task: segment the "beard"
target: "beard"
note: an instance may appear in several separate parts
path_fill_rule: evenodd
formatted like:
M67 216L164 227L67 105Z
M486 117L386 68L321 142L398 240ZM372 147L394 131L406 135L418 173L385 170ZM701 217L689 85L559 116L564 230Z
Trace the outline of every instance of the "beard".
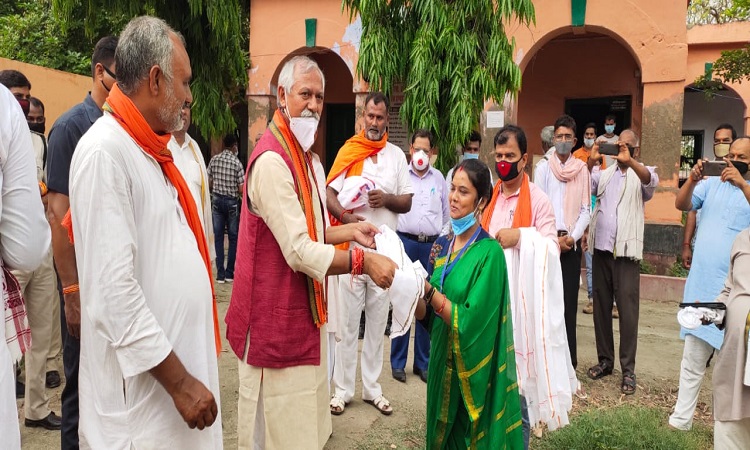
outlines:
M167 132L172 133L176 131L180 131L183 127L184 121L181 110L184 103L179 101L174 94L174 91L170 83L166 83L166 98L163 106L158 109L157 116L160 121L164 124Z
M380 130L376 127L369 127L366 132L366 136L369 140L374 141L380 141L384 134L385 130L386 129Z

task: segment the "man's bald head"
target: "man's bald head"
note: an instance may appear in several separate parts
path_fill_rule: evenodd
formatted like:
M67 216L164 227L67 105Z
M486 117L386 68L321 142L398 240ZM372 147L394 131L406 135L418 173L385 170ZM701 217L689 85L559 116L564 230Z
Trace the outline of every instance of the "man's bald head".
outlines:
M625 129L620 133L619 140L627 144L632 147L639 147L639 138L637 134L631 129Z

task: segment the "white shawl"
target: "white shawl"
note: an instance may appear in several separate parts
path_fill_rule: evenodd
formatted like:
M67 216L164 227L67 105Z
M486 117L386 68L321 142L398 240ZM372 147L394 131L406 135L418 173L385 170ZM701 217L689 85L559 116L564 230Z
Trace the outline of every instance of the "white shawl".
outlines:
M534 228L521 228L521 248L505 249L510 290L519 391L527 400L530 424L533 426L540 422L545 422L551 431L569 424L568 413L572 407L572 397L578 383L569 352L564 317L563 287L558 245L550 239L544 237Z

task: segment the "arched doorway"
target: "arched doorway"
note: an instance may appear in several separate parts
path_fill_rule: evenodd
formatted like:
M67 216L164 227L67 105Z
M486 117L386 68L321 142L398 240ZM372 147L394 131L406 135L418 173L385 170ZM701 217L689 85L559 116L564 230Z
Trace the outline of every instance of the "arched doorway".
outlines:
M642 89L639 64L629 48L618 38L609 34L607 30L596 27L587 27L587 32L583 34L560 30L550 33L546 42L539 42L524 59L521 65L523 71L521 91L518 96L518 123L527 131L529 150L532 154L541 155L540 131L544 126L551 125L563 113L570 114L577 121L578 146L582 145L583 128L586 123L593 122L597 125L597 134L604 134L603 125L605 116L612 112L616 117L616 133L630 127L640 130L642 121Z
M327 172L332 164L338 150L348 138L354 134L355 126L355 95L353 91L353 77L351 71L338 54L328 48L318 47L303 47L291 53L280 62L272 78L271 85L273 95L277 90L279 73L284 64L294 56L303 55L308 56L317 62L323 72L326 81L325 88L324 107L316 141L312 148L320 157Z

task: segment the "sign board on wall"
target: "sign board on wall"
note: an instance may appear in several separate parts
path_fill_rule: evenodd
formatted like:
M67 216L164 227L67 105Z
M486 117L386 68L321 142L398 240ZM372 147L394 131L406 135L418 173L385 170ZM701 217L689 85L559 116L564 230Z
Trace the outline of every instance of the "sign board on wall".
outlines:
M504 127L504 111L486 111L486 125L488 129L494 128L496 129Z
M399 85L395 85L392 93L389 99L390 100L389 119L388 128L389 142L400 147L405 153L408 153L410 145L410 137L408 127L401 121L399 113L404 97L402 87Z

